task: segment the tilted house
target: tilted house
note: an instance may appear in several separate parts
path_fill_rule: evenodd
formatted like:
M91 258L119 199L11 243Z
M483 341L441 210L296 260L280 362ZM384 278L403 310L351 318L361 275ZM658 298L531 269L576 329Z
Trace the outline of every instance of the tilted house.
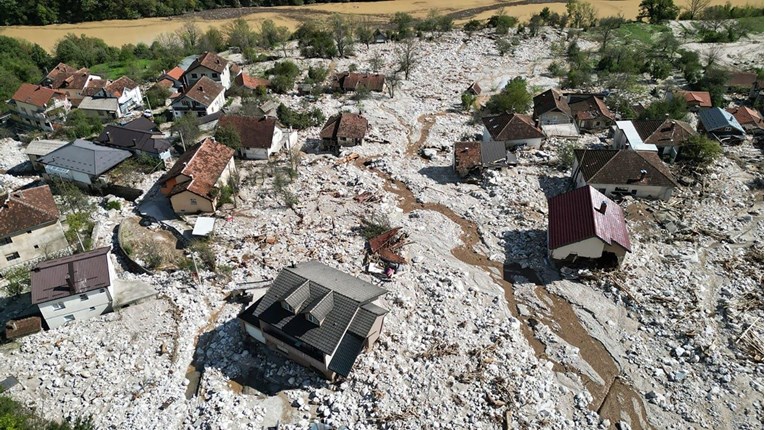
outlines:
M174 212L181 214L206 212L210 213L216 210L220 188L228 185L229 179L236 169L234 162L234 150L222 144L216 142L211 138L207 138L181 155L172 167L160 180L162 187L160 191L170 199Z
M374 303L387 291L316 261L310 261L284 268L264 296L238 316L247 335L300 364L314 369L329 379L349 375L359 354L371 348L380 336L385 315L388 311Z
M183 74L182 78L185 88L193 86L196 82L205 77L219 84L225 89L230 89L233 80L240 72L239 67L213 52L204 52L192 62Z
M702 109L699 112L699 132L703 131L711 137L723 143L739 143L746 135L745 129L741 126L733 114L722 109L715 107L716 108Z
M0 254L0 269L5 269L14 265L26 263L67 251L69 247L59 220L60 214L50 189L47 185L15 191L0 196Z
M331 87L333 91L341 91L343 92L356 91L363 87L367 88L370 91L379 92L383 92L385 88L385 76L380 74L353 72L345 72L337 74L333 77Z
M84 185L104 184L105 180L102 176L133 155L128 151L97 145L90 141L80 139L76 140L40 158L39 162L45 166L44 177L55 176L65 180L74 181Z
M282 148L290 148L297 143L297 132L290 130L283 130L278 126L276 118L267 116L259 117L253 117L233 115L227 115L219 119L218 127L232 127L240 135L241 146L237 151L239 156L246 159L267 159L274 154L278 153Z
M631 252L631 245L623 211L621 207L593 188L585 186L548 199L548 248L550 257L555 260L564 261L575 261L580 258L609 260L618 264L622 262L627 252Z
M135 155L148 155L157 158L166 159L170 157L170 150L172 146L171 142L162 134L155 130L154 123L142 117L123 125L107 125L102 132L94 141L97 144L104 146L112 147L129 151Z
M658 148L654 145L645 143L637 130L633 121L616 121L615 126L612 127L614 136L612 146L616 149L628 149L636 151L649 151L658 152Z
M759 112L743 105L738 107L726 109L727 112L731 114L747 133L757 136L763 135L763 119Z
M103 120L107 120L117 118L121 118L136 108L143 105L143 97L139 85L128 77L124 76L94 91L85 91L88 95L84 97L78 108L90 116L98 117Z
M598 130L606 128L615 122L615 116L606 105L602 98L591 94L568 94L568 104L575 121L580 130Z
M116 273L109 257L109 246L91 251L39 263L31 272L31 290L32 304L37 305L49 328L55 328L72 321L88 319L110 311L115 295L113 284L116 279Z
M217 112L221 110L225 103L225 88L220 84L212 80L206 76L203 76L184 92L173 98L171 104L174 117L178 118L184 115L189 114L199 117L203 117Z
M519 147L525 147L539 149L545 136L543 132L535 126L532 118L527 115L515 113L503 113L498 115L486 117L482 119L484 125L483 138L483 142L501 142L508 151Z
M658 155L663 159L672 162L681 151L683 146L693 137L698 134L689 123L682 121L668 118L664 120L633 120L631 121L637 132L645 144L656 146ZM621 147L615 146L616 149L622 149Z
M347 112L343 112L330 118L325 124L320 133L322 141L322 149L330 151L339 151L340 147L345 147L361 145L368 129L368 122L362 115Z
M655 151L644 151L601 149L588 150L578 149L574 151L575 158L572 169L572 178L575 183L576 187L592 186L602 193L609 196L631 195L636 197L666 200L670 199L674 189L678 186L669 170Z
M38 85L23 83L16 91L8 103L14 121L23 125L48 131L53 131L56 125L64 122L66 116L72 106L66 93Z

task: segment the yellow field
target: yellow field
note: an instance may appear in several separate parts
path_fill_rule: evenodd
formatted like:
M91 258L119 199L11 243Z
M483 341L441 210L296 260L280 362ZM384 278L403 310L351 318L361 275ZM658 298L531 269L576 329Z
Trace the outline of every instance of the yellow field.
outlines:
M311 19L322 19L330 13L338 13L365 16L379 20L385 20L396 12L406 12L421 18L434 8L442 13L464 12L465 16L455 22L462 23L472 18L485 19L495 14L498 9L504 7L506 13L525 20L545 7L560 13L565 12L565 2L517 5L517 1L489 0L389 0L391 1L346 3L316 4L299 7L282 7L262 8L262 12L250 14L243 17L253 26L267 18L293 29L303 21ZM182 26L187 18L172 17L168 18L146 18L135 20L118 20L42 26L18 26L0 27L0 34L13 37L24 38L51 50L55 42L68 33L82 34L103 39L110 45L119 46L123 44L141 42L150 43L161 33L171 32ZM589 0L595 7L600 17L622 14L630 20L638 14L640 0ZM221 27L232 19L213 20L193 19L203 29L213 26ZM753 0L730 0L733 5L748 5ZM726 0L713 0L712 4L723 4ZM682 0L677 3L683 5Z

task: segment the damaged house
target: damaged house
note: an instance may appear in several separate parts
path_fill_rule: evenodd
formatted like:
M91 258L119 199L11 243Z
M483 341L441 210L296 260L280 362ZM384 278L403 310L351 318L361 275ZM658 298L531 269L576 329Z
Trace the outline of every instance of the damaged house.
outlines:
M348 377L359 354L372 348L381 334L384 317L388 311L374 303L387 291L316 261L310 261L284 268L264 296L238 316L247 337L262 343L301 365L312 368L332 381L338 376Z
M374 92L383 92L385 89L385 75L379 74L352 72L344 72L336 75L332 78L331 87L332 91L349 92L356 91L363 87Z
M530 116L516 113L503 113L498 115L485 117L482 120L484 126L482 142L495 142L503 144L505 149L510 150L521 147L539 149L545 136L543 132L535 126L534 122Z
M265 116L260 117L233 115L226 115L219 119L218 127L232 127L240 137L241 146L237 150L237 154L243 159L265 160L285 148L289 150L297 143L297 132L292 130L281 127L275 117Z
M454 152L453 167L455 171L461 178L465 178L475 175L480 175L485 169L495 169L517 164L517 159L514 154L506 150L503 143L491 141L487 142L468 141L454 143Z
M348 112L343 112L330 118L325 124L320 133L320 137L322 140L322 149L329 151L338 152L341 147L345 147L361 145L368 129L368 121L361 115Z

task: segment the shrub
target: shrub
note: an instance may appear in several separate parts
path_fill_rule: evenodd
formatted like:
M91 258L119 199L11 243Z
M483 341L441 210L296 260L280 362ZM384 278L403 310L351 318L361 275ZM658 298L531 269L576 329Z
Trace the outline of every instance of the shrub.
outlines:
M30 273L26 266L16 266L4 272L3 277L6 282L4 289L8 296L17 296L27 291L30 286Z
M320 66L315 67L309 66L308 73L308 77L312 83L319 83L323 82L326 78L328 74L328 69L324 67Z
M166 99L171 95L169 89L159 85L154 85L146 91L146 96L151 108L155 108L165 106Z
M377 236L391 229L389 220L383 215L378 213L373 215L369 218L363 218L361 221L360 231L363 237L368 240Z
M320 109L316 108L308 111L300 112L292 109L281 103L277 109L277 115L280 122L287 126L298 130L323 124L325 118Z
M712 163L724 153L720 144L702 135L692 136L683 146L678 157L679 159L700 167L706 167Z
M483 25L479 20L473 19L469 21L463 26L463 30L468 33L473 32L479 30L483 27Z
M566 170L570 169L573 165L575 158L574 150L579 148L580 146L573 142L566 142L559 146L557 152L558 167L562 170Z
M469 92L464 92L461 96L461 103L464 110L466 111L470 110L475 102L476 98L477 97L473 94Z
M194 240L189 246L189 250L192 254L196 254L198 256L203 267L208 269L215 272L217 265L217 259L215 253L210 246L209 242L205 240Z
M510 112L525 113L531 105L532 101L532 97L528 90L526 80L520 77L516 77L509 81L503 90L499 93L491 97L487 104L487 108L490 112L495 113Z
M120 210L121 208L121 204L119 201L115 200L107 201L105 206L107 210Z

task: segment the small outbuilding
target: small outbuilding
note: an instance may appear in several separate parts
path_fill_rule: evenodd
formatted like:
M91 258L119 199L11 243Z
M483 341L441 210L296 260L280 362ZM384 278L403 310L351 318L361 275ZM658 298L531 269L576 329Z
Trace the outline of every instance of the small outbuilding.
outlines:
M329 151L338 152L341 147L348 147L362 144L368 128L368 121L361 115L348 112L343 112L330 118L325 124L320 133L322 141L322 149Z

